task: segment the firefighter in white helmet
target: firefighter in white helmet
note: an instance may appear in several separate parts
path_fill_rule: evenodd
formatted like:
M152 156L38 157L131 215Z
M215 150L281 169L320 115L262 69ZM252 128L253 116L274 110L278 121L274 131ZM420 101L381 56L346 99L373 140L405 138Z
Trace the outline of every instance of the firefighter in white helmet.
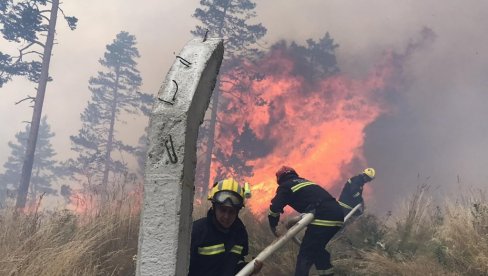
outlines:
M363 188L364 184L371 181L375 178L376 173L374 168L366 168L363 172L357 175L352 177L346 182L340 195L338 203L342 206L345 216L356 206L359 204L362 204L362 211L364 211L364 201L362 196ZM360 212L356 212L356 214L360 214Z
M229 276L234 275L247 264L243 259L248 253L248 235L245 227L243 223L238 217L238 213L244 206L244 199L250 196L250 190L247 182L243 188L234 179L230 178L215 183L208 196L208 200L212 201L212 206L208 211L207 216L195 221L192 228L189 276ZM263 264L257 261L253 274L259 272Z

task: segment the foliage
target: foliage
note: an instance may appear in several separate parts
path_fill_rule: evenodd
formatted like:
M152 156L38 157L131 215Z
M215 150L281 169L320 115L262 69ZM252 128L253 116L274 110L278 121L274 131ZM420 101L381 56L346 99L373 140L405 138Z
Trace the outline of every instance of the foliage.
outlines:
M288 43L284 41L274 44L268 52L262 54L261 58L253 60L233 58L227 61L227 65L231 70L223 72L220 79L220 88L221 94L219 102L219 114L217 118L217 129L215 143L214 158L217 164L215 171L215 177L219 179L226 176L252 177L253 167L248 162L267 155L272 150L275 143L271 137L265 136L264 138L258 139L254 129L246 121L242 128L231 118L240 117L245 118L257 106L272 106L274 102L269 100L265 101L253 88L260 81L273 79L274 69L271 63L279 57L284 57L292 63L291 75L308 80L308 84L313 87L339 71L335 56L335 51L338 46L327 32L323 37L317 41L309 39L305 47L294 42ZM306 97L311 93L322 90L314 89L304 89L300 92ZM219 142L222 140L227 141L228 137L232 137L232 143Z
M13 76L22 76L33 82L39 82L42 67L43 50L47 44L40 39L46 36L49 26L50 1L42 0L3 0L0 4L0 31L5 41L10 42L10 46L16 47L18 53L13 55L8 53L3 53L0 48L0 87L12 79ZM77 18L63 15L71 30L76 29Z
M435 206L429 194L429 186L424 184L418 187L415 193L406 199L404 206L396 215L390 214L384 221L364 215L358 220L349 225L341 238L331 246L331 250L338 252L335 257L335 263L341 275L486 275L488 271L488 242L486 226L477 229L477 222L482 221L486 223L488 216L485 197L481 193L464 202L448 200L443 206ZM373 226L372 230L364 231L364 223ZM480 204L481 208L476 209L476 204ZM373 230L381 228L380 232Z
M37 153L34 159L33 172L30 189L31 199L35 200L38 195L43 193L56 195L57 191L51 185L60 177L60 167L54 159L56 154L51 144L51 139L55 134L51 132L46 115L41 120L37 144ZM24 131L19 132L15 135L17 142L9 142L8 144L11 150L11 154L3 166L6 172L0 175L0 186L11 196L16 193L19 184L24 157L27 145L27 137L31 127L27 125Z
M19 184L16 206L22 209L25 205L31 179L37 140L47 83L52 80L49 74L49 68L55 37L58 10L63 14L72 30L76 27L77 18L67 17L59 5L59 0L7 0L0 7L0 30L5 40L9 42L10 48L16 48L19 53L15 56L0 52L0 88L5 83L11 80L13 76L23 76L37 84L35 97L29 96L19 102L29 99L34 102L33 112L26 150Z
M488 240L487 236L488 208L484 194L479 192L462 201L450 201L439 207L424 204L431 201L424 190L411 196L403 209L382 219L367 213L354 220L328 244L328 248L332 256L337 275L488 275ZM40 213L35 210L21 215L5 210L0 213L0 264L0 275L134 275L135 265L133 258L137 251L139 218L140 194L136 194L137 199L126 193L117 193L117 197L112 199L104 209L96 208L82 212L62 211L51 213ZM245 209L239 214L249 232L250 248L249 260L260 252L274 240L264 217L256 217ZM298 246L290 242L266 260L260 275L293 275ZM209 207L208 201L201 202L197 199L193 214L195 219L204 216ZM411 214L417 212L421 206L427 206L425 212L433 215L423 216L418 219L413 219ZM411 230L404 248L398 246L405 235L406 222ZM414 243L416 251L408 251ZM422 238L430 235L429 239Z
M126 32L120 32L112 43L106 46L107 51L99 62L106 71L99 71L96 77L92 77L89 81L89 88L92 94L91 99L81 116L82 126L77 136L70 136L72 143L72 149L78 153L78 157L74 160L69 160L68 163L72 170L74 176L81 176L86 183L107 185L108 172L117 173L126 173L128 169L126 163L111 157L113 151L125 152L131 154L136 154L137 147L127 144L118 137L116 123L124 123L123 115L142 113L147 115L152 98L150 95L138 91L142 82L139 72L136 67L137 63L135 59L139 57L139 53L136 47L136 40L134 36Z
M131 205L132 197L125 194L123 204L116 203L120 200L114 200L96 215L75 212L67 210L63 210L52 212L40 212L36 210L20 214L12 210L5 210L0 213L0 230L3 234L0 238L0 275L43 275L47 276L76 275L90 276L113 275L125 276L134 274L135 268L134 257L137 253L137 248L139 221L137 206Z
M298 45L294 42L291 43L289 49L291 55L295 60L293 72L297 75L301 75L310 80L311 81L322 79L337 73L339 70L336 59L335 50L340 46L335 43L328 32L321 38L317 42L312 39L308 39L306 42L307 46Z
M256 16L255 10L256 4L250 0L201 0L200 4L203 8L197 8L192 16L201 21L192 32L193 35L201 37L209 36L210 37L220 37L225 38L225 52L226 56L237 56L242 55L247 56L258 52L250 46L266 34L266 28L259 24L249 24L248 21Z
M200 0L201 7L197 8L193 15L200 22L192 32L192 34L203 38L208 37L217 37L224 38L225 52L225 56L220 71L220 75L225 75L230 73L236 66L236 62L244 58L252 59L258 57L260 52L254 47L256 42L265 35L267 29L260 24L250 24L249 21L256 17L255 9L256 4L250 0L239 1L233 0ZM210 179L210 169L214 152L215 132L217 121L217 112L220 107L219 103L220 91L224 92L222 89L222 82L218 81L217 85L212 97L212 102L210 110L210 119L201 126L199 136L198 151L205 154L199 154L199 158L197 170L197 177L203 185L196 192L206 193L207 187ZM233 74L238 78L246 78L248 74L253 74L253 72L247 72L240 71L241 75Z

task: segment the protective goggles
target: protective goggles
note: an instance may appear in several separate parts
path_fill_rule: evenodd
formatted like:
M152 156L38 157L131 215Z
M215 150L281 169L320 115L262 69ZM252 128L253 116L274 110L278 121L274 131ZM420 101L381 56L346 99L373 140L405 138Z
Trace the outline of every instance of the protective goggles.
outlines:
M213 196L213 201L216 203L226 205L226 204L230 204L231 206L241 208L243 205L243 201L242 197L241 197L235 193L230 191L220 191Z

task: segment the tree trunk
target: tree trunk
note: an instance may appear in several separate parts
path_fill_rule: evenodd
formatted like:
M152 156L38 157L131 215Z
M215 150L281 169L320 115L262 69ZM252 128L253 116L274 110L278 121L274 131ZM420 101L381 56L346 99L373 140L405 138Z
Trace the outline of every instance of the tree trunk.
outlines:
M114 129L115 121L117 106L117 98L119 78L119 70L117 67L116 72L116 77L114 91L114 98L112 104L111 117L109 129L108 134L106 150L105 157L105 164L103 177L102 184L104 192L108 195L107 187L108 181L108 177L110 169L111 157L111 153L113 145Z
M214 142L215 134L215 129L217 113L219 98L219 83L218 80L216 85L212 96L212 103L211 116L209 124L209 128L207 144L207 149L205 157L205 161L204 176L203 184L202 195L206 195L208 190L210 179L210 174L212 159Z
M53 45L54 40L57 15L59 4L59 0L52 0L52 6L50 14L49 24L47 36L43 54L42 65L42 69L36 95L31 124L27 145L18 192L17 196L16 205L17 208L24 208L26 202L32 170L41 117L46 88L49 77L49 68Z
M207 144L207 149L205 159L204 167L203 185L202 194L206 196L210 182L210 174L214 144L215 134L216 121L218 109L219 96L220 92L220 82L218 79L212 97L212 101L211 118L209 124L209 130ZM219 38L222 38L222 32L224 25L227 10L231 0L226 2L223 13L218 32L219 34Z
M31 196L29 205L31 206L35 206L37 194L37 185L35 181L31 183L30 184L30 196ZM33 170L37 171L35 173L35 179L39 179L40 173L40 168L38 167L34 169Z

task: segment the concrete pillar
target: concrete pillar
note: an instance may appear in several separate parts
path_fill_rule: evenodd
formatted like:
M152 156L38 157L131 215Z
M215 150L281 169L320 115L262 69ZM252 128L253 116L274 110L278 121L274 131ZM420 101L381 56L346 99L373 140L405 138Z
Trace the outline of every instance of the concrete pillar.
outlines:
M149 138L149 145L146 162L144 192L144 202L140 227L136 275L141 276L160 275L164 276L188 274L190 242L196 159L196 144L199 125L202 123L216 80L223 56L224 48L222 39L208 39L204 41L200 38L191 41L187 44L176 58L159 91L150 121Z

